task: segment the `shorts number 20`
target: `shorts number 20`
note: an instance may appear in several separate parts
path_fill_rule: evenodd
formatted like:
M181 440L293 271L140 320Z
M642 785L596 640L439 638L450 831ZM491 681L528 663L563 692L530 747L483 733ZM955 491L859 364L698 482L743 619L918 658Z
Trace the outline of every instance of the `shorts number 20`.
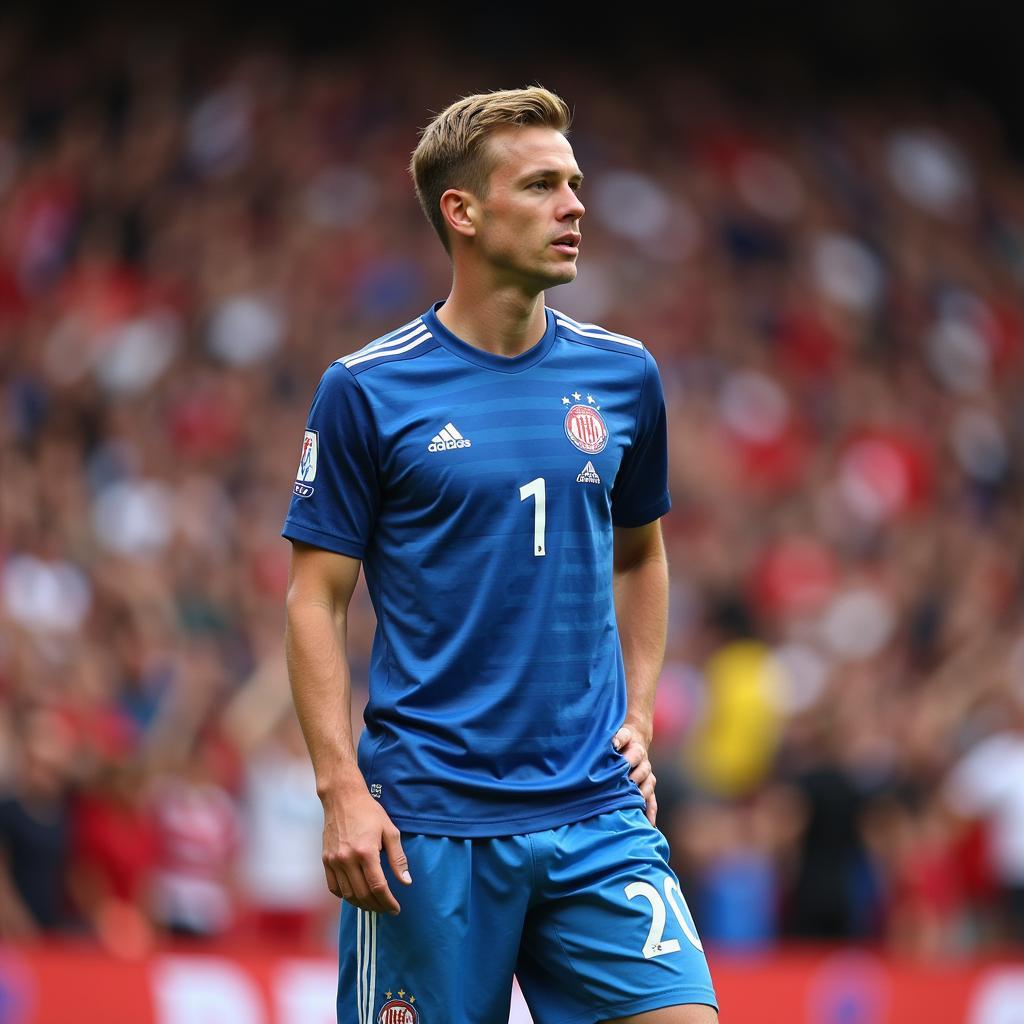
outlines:
M647 882L635 881L626 886L624 890L627 899L632 900L637 897L643 897L650 903L652 912L651 926L643 948L643 956L648 959L680 951L680 945L677 939L662 939L666 920L665 899L668 902L685 936L696 949L703 952L703 948L690 918L687 905L678 884L674 878L666 876L664 882L665 901L654 886Z

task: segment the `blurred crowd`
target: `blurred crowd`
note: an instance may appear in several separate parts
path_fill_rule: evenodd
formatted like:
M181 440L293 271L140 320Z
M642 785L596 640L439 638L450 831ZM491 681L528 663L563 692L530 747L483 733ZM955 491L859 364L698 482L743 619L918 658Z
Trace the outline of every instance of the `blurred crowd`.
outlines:
M757 948L787 939L873 942L915 956L962 955L1024 942L1024 610L1021 587L1024 389L1024 175L1005 150L998 122L984 106L856 103L738 101L695 72L655 65L624 89L597 70L561 65L532 73L577 107L571 139L587 179L579 280L547 298L570 315L643 339L660 363L669 409L673 510L664 522L672 575L669 648L657 703L655 755L662 825L703 937L715 948ZM128 956L166 935L328 945L335 905L320 868L320 806L290 701L281 645L289 547L281 537L311 393L324 367L447 295L449 265L416 204L405 167L419 127L458 94L514 85L480 65L435 60L417 39L378 50L300 57L270 43L197 47L173 32L96 30L68 49L37 49L22 31L0 24L0 709L0 938L83 933ZM358 726L374 619L362 589L348 623Z

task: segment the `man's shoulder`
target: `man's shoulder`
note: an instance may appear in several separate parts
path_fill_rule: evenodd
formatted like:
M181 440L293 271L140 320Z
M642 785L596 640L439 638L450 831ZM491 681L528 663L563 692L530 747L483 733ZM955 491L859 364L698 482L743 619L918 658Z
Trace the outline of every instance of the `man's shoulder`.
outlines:
M415 359L436 347L433 337L424 318L420 316L374 339L362 347L335 360L331 368L342 367L353 375L360 375L370 369Z
M649 359L649 354L643 342L635 338L616 332L597 324L581 322L555 309L550 309L555 318L557 334L567 341L587 348L644 360Z

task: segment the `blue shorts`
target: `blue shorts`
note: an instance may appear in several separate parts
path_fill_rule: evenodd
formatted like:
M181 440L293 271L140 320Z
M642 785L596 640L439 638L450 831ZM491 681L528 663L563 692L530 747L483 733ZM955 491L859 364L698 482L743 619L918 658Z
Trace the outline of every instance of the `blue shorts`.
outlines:
M628 809L525 835L472 839L402 834L413 885L397 884L385 862L389 885L403 907L397 916L363 912L343 903L340 929L339 1024L504 1024L508 1019L512 979L516 975L536 1024L588 1024L670 1005L693 1003L717 1005L704 953L676 877L668 866L668 843L638 809Z

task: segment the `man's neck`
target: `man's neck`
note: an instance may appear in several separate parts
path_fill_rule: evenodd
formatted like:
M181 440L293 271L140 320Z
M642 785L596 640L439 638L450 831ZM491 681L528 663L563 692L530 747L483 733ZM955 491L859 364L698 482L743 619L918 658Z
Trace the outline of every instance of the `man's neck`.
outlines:
M463 341L490 353L506 357L514 357L527 351L540 341L546 331L546 320L542 293L531 296L513 288L498 288L478 289L470 287L457 278L453 283L451 293L436 315L439 321L453 334Z

